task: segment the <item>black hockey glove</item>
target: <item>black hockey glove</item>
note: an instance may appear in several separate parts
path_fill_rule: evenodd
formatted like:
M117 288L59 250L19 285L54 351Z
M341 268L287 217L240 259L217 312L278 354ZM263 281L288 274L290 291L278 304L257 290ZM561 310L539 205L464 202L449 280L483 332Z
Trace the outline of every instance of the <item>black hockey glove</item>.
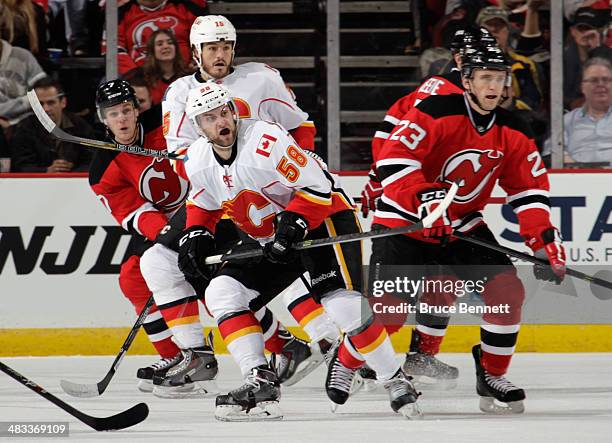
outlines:
M308 223L303 217L296 213L288 211L285 211L277 215L275 219L276 231L274 241L267 243L264 247L264 256L269 260L275 263L286 264L295 261L298 255L296 251L292 248L293 244L304 239L308 231Z
M211 280L218 267L215 265L206 265L205 262L206 257L215 254L215 241L213 236L209 230L201 226L194 226L185 230L179 241L179 249L178 264L181 271L189 278L203 278L207 280Z

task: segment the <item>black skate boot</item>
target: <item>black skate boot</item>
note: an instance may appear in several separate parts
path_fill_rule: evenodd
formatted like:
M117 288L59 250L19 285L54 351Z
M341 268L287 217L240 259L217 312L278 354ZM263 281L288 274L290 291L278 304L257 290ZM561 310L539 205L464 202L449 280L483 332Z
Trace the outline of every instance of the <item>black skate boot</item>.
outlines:
M324 358L317 345L311 347L308 343L292 336L285 344L281 353L277 356L279 360L277 368L279 382L286 386L290 386L298 382L318 367L323 362Z
M216 402L215 419L222 421L255 421L282 420L283 414L279 407L280 391L280 385L273 364L269 365L262 365L252 369L246 379L245 384L227 394L217 396Z
M476 372L477 382L476 386L477 392L480 397L480 402L479 406L481 411L490 414L519 414L524 412L524 405L525 393L523 389L517 387L503 376L494 376L490 374L482 367L481 360L481 350L480 345L475 345L472 350L476 368Z
M351 395L353 395L360 390L367 392L375 391L377 384L377 377L376 372L372 369L366 364L358 370L358 376L361 380L361 384L353 383L353 387L351 390ZM356 389L358 385L359 389Z
M140 391L149 393L154 390L153 380L154 376L164 376L168 370L177 364L182 360L182 355L180 352L172 358L162 358L158 361L148 366L137 369L137 378L139 379L138 388Z
M166 372L165 376L154 376L153 381L154 386L153 395L163 398L203 398L212 396L219 392L214 381L218 371L218 364L211 347L206 345L200 348L182 350L182 360L175 366Z
M415 389L412 383L412 378L406 375L401 368L400 368L392 378L384 382L383 385L389 394L390 402L393 411L402 415L408 418L419 418L422 414L418 405L417 400L420 395Z
M338 406L346 403L352 390L356 392L360 389L353 386L358 370L345 367L338 359L338 353L340 342L339 340L336 345L326 354L326 362L328 366L327 376L325 385L327 394L332 403L331 408L334 413Z
M419 335L417 331L413 329L410 348L403 365L403 370L413 378L415 383L420 386L425 386L437 389L448 390L456 387L459 374L458 369L439 360L433 355L427 354L419 350Z

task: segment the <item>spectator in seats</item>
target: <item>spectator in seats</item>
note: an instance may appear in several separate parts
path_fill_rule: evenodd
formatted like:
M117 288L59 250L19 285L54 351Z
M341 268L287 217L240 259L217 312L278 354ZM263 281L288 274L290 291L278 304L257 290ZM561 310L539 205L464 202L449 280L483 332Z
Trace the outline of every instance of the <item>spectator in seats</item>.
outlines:
M1 125L0 127L0 173L10 172L10 152L7 140L5 136Z
M46 22L45 11L40 5L29 0L2 0L0 3L0 37L6 40L12 45L26 49L32 53L36 57L42 58L47 56L46 35Z
M28 50L18 47L14 47L5 40L0 40L0 123L10 139L11 128L30 113L30 106L26 96L27 91L39 80L46 75L34 57Z
M563 61L564 65L563 80L564 104L566 108L573 109L582 105L583 99L581 92L581 79L582 65L590 57L590 52L601 48L602 44L602 33L609 20L609 12L603 12L589 8L579 8L576 12L573 22L570 28L570 37L567 45L564 51Z
M63 173L81 171L87 171L91 157L89 150L83 146L59 141L45 130L35 115L31 115L19 124L11 143L11 167L13 172L34 172ZM62 129L69 134L93 139L93 130L89 124L79 117L66 111L67 101L63 89L59 83L50 78L46 77L37 82L34 87L37 96L48 116Z
M65 34L68 45L69 55L79 57L88 55L89 41L89 33L87 19L87 0L49 0L49 7L52 19L57 20L62 12L64 16Z
M118 55L119 73L123 75L136 68L143 65L146 55L146 45L153 32L159 29L171 29L176 37L179 49L184 60L191 60L191 50L189 44L189 33L191 25L197 16L207 15L206 0L133 0L123 5L119 10L118 41Z
M492 6L487 6L480 11L476 21L478 25L486 28L495 38L499 46L511 61L513 94L516 98L516 105L517 109L536 110L542 105L542 94L539 85L539 80L535 63L528 58L518 54L510 47L510 25L507 11L498 7Z
M139 76L136 76L129 79L128 81L134 90L139 106L138 111L142 113L152 108L152 104L151 93L147 84L144 78ZM160 118L161 120L161 113Z
M142 68L144 77L151 93L151 99L153 104L161 103L166 90L171 83L178 78L191 74L194 70L187 70L181 53L178 49L178 43L172 31L165 29L157 29L151 36L147 44L147 55Z
M564 138L566 158L564 162L607 162L612 164L612 64L607 59L596 57L586 61L582 70L581 90L585 98L584 105L571 111L564 115ZM548 139L545 146L545 153L550 155L551 143Z

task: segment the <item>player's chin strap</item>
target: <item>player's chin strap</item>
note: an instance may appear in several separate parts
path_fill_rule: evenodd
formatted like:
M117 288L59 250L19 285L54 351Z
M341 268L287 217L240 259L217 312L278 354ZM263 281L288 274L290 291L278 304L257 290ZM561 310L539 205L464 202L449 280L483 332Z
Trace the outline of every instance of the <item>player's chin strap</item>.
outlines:
M307 240L297 243L292 247L298 250L302 250L307 249L341 243L359 241L370 238L370 239L410 233L422 230L424 228L429 227L439 218L440 218L452 202L458 190L458 185L453 183L441 203L429 214L420 221L411 225L390 229L380 229L367 232L342 235L319 239ZM239 260L263 256L263 250L260 248L233 253L231 251L226 254L211 256L207 257L205 261L206 265L221 263L225 261Z
M534 264L545 265L549 265L549 263L545 260L540 259L528 254L500 245L496 244L455 231L454 231L452 235L461 240L475 244L499 252L503 253L509 256L523 260ZM612 282L593 276L581 272L570 268L566 268L566 274L602 287L612 290Z

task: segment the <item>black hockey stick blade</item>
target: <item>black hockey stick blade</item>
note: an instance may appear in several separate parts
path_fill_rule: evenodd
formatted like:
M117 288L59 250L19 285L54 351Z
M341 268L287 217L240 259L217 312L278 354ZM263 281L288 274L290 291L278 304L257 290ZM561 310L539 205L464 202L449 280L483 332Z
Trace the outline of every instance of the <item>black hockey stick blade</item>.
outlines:
M65 380L60 380L60 385L67 394L77 397L86 398L96 397L102 395L105 391L118 368L123 358L127 352L149 312L150 309L154 302L152 295L141 312L123 344L110 369L102 380L96 384L81 384L75 383Z
M465 241L479 245L508 255L534 264L549 265L547 261L540 259L528 254L500 245L491 243L487 241L472 237L459 232L454 232L453 236ZM566 275L590 282L593 285L597 285L608 289L612 289L612 282L566 267Z
M34 90L31 90L26 94L34 113L39 121L49 133L61 141L78 144L94 148L125 152L138 155L176 160L184 160L185 155L168 152L165 148L160 150L133 145L124 145L108 142L75 136L65 132L48 116L42 107Z
M134 406L129 409L109 417L94 417L83 413L47 391L42 387L0 361L0 370L28 388L68 413L97 431L106 431L124 429L135 425L143 421L147 418L149 411L148 406L144 403L140 403Z
M307 249L335 244L358 241L371 238L378 238L415 232L430 226L433 222L439 218L452 202L458 190L458 185L453 183L440 205L422 220L411 225L395 228L374 230L360 233L348 234L325 238L309 240L297 243L293 247L298 250L302 250ZM254 249L246 251L233 253L231 251L225 254L210 256L205 259L206 265L220 263L227 261L246 259L256 257L263 255L262 249Z

